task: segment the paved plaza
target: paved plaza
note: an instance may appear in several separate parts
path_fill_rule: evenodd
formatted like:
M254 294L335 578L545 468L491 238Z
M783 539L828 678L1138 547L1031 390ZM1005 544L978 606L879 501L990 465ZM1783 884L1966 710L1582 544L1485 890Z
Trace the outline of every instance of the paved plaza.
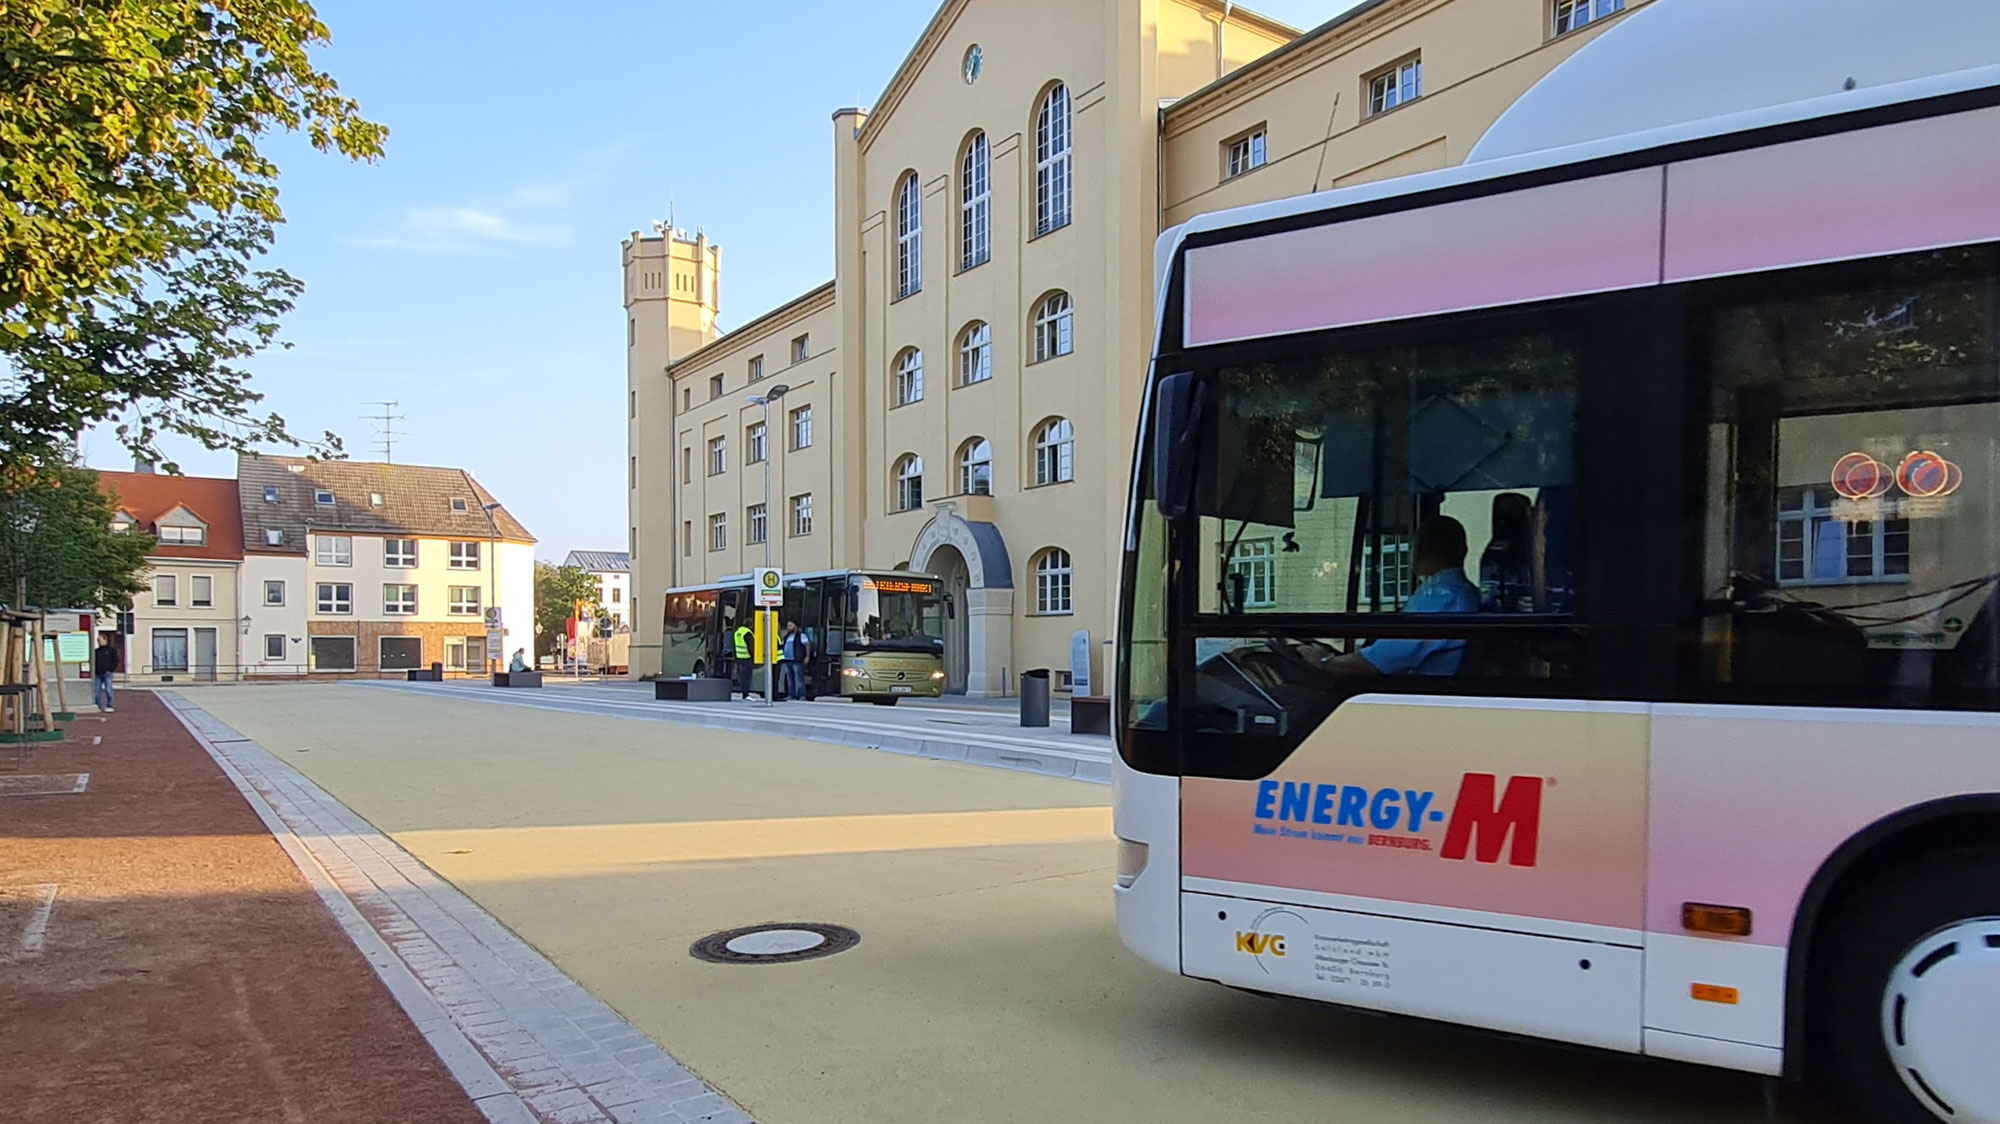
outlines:
M351 683L180 691L243 754L339 803L346 846L361 841L444 902L460 891L477 911L443 912L470 933L481 911L553 967L542 986L580 985L568 1002L599 1001L717 1098L765 1124L841 1121L1188 1121L1264 1117L1358 1121L1735 1121L1828 1119L1788 1090L1776 1117L1766 1117L1762 1083L1748 1076L1486 1036L1450 1028L1293 1005L1164 975L1127 956L1112 930L1108 791L1103 785L1016 769L658 719L606 703L664 707L613 687L513 692L467 687L445 692ZM860 944L827 958L773 965L710 964L690 957L689 946L707 933L765 922L813 922L853 927ZM474 947L468 957L422 934L427 918L406 912L390 936L428 950L423 973L465 991L494 966ZM896 722L920 721L921 707L896 707Z

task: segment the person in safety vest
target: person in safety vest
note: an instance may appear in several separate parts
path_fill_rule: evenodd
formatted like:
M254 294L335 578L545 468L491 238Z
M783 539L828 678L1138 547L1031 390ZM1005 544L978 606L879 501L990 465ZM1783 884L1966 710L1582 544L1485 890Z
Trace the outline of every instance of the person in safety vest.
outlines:
M750 686L753 663L752 653L753 641L753 630L746 624L740 624L732 631L734 687L747 700L751 695Z

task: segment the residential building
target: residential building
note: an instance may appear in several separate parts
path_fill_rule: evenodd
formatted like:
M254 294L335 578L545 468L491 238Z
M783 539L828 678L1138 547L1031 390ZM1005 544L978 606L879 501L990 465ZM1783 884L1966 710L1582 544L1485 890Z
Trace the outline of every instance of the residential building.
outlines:
M655 607L665 589L715 581L770 560L791 572L851 565L939 573L960 609L947 619L947 677L952 690L999 695L1023 668L1068 669L1072 634L1087 631L1097 651L1112 629L1123 509L1153 320L1152 248L1159 231L1203 212L1435 168L1459 161L1511 101L1576 49L1647 0L1369 0L1306 34L1221 0L946 0L872 108L835 111L834 280L720 335L721 251L702 235L666 229L624 243L633 597ZM658 669L658 611L636 615L632 673Z
M629 629L631 620L630 583L630 552L606 551L571 551L562 565L583 570L596 580L599 588L599 605L607 613L616 629Z
M440 664L449 673L481 674L504 662L513 649L533 647L533 536L465 469L248 455L239 458L237 482L244 535L245 636L249 651L247 675L374 676ZM488 609L498 610L503 636L499 657L487 659Z
M148 555L147 588L135 597L123 654L125 674L134 681L155 682L230 680L241 676L244 629L238 598L246 551L235 480L101 470L100 486L116 502L113 530L152 534L159 541Z

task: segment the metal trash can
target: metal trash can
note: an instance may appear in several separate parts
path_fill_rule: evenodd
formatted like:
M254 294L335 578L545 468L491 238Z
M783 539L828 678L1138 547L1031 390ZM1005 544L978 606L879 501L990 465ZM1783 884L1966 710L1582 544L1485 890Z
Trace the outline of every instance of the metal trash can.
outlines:
M1020 726L1025 727L1048 727L1050 722L1051 677L1049 669L1031 669L1022 673L1020 688Z

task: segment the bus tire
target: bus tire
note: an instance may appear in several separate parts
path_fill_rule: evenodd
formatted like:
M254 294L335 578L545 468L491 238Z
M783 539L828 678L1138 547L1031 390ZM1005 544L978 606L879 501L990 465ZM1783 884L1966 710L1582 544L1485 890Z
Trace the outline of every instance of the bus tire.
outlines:
M898 700L897 696L881 696L872 698L870 701L879 706L893 706L897 704Z
M1820 965L1814 968L1816 1021L1815 1068L1864 1119L1892 1124L1930 1124L1936 1120L2000 1120L2000 1070L1994 1044L2000 1040L2000 847L1938 851L1919 862L1894 866L1843 898Z
M705 663L698 660L692 669L692 673L695 678L705 678Z

